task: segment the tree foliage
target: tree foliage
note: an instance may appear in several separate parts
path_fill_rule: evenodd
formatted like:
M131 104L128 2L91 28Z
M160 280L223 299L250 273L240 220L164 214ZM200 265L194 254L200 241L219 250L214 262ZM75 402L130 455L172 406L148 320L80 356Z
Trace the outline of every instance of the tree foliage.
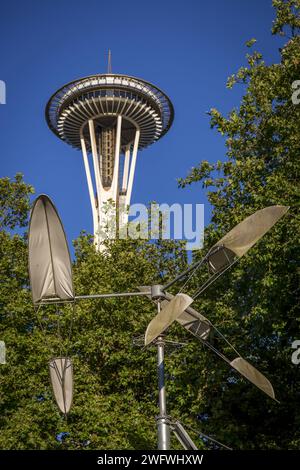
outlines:
M230 77L227 84L229 88L239 85L244 87L245 92L240 105L225 116L215 108L210 111L211 127L217 129L226 139L227 159L213 163L203 161L184 179L178 181L182 187L199 181L207 191L207 197L213 208L212 222L206 231L206 243L208 247L233 226L258 209L275 204L291 206L288 214L239 264L228 277L218 284L217 295L215 290L209 290L199 305L222 329L223 333L232 338L237 349L271 379L281 405L274 405L241 380L232 381L229 373L220 390L221 379L208 369L206 381L210 384L204 399L206 431L225 433L235 448L299 448L300 441L299 426L300 415L299 410L300 379L299 368L291 362L293 340L300 338L299 285L299 215L300 187L299 183L300 167L299 153L300 131L300 106L292 103L292 83L300 78L300 53L299 20L300 0L283 1L277 0L273 2L277 14L273 26L273 34L281 34L286 41L280 51L281 59L279 63L267 65L259 52L255 51L247 55L248 64ZM251 40L246 46L252 47L256 40ZM217 387L212 392L211 381Z
M29 196L33 189L18 176L14 182L6 178L0 189L5 188L0 196L4 208L8 208L16 195L22 191L23 199L20 203L20 209L7 230L1 229L1 250L0 265L2 282L0 288L1 310L0 337L5 341L7 349L7 364L1 366L0 387L0 448L11 449L129 449L151 449L156 447L157 382L155 350L143 351L141 347L134 344L134 338L144 334L146 326L155 313L155 307L149 300L142 298L133 298L84 301L75 306L43 307L34 312L30 294L27 267L27 234L12 234L11 229L23 225L28 218ZM120 240L111 242L104 253L96 252L90 236L82 234L75 243L76 254L73 269L76 294L80 294L133 291L140 285L160 282L166 274L173 276L186 266L186 254L180 243L166 240L149 243L144 240ZM53 356L68 355L72 357L74 365L74 402L67 421L60 413L53 398L49 381L48 362Z

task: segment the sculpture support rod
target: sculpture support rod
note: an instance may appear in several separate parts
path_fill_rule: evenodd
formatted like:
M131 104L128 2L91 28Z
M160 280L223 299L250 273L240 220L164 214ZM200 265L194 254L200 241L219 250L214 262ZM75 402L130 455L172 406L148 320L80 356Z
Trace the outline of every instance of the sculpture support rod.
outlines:
M109 298L122 297L139 296L146 295L150 295L151 292L149 291L147 292L133 292L115 293L101 294L87 295L75 296L75 300L91 299L91 298L95 299L100 298Z
M169 419L167 415L166 398L165 380L164 365L164 349L165 345L164 336L162 335L157 338L157 356L158 376L159 398L159 415L157 418L158 442L158 450L170 450L170 432ZM160 310L160 302L158 302L158 313Z
M76 300L94 299L109 298L127 297L134 296L146 296L151 295L151 291L149 290L150 291L140 292L130 292L118 293L96 294L87 295L75 296L71 301ZM65 303L70 302L70 300L62 300L59 298L52 298L50 299L44 299L39 303L44 304Z

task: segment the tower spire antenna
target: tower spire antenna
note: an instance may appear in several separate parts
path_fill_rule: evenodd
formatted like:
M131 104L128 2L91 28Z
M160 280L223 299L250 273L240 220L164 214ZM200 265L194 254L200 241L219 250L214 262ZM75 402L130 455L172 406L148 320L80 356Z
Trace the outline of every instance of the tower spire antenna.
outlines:
M110 74L112 73L111 58L111 51L109 48L108 53L108 60L107 73Z

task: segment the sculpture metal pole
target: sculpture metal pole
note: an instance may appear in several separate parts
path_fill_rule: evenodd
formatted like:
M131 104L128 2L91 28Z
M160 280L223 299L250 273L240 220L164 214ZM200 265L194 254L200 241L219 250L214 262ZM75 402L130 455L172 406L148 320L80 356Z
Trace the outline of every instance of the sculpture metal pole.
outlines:
M165 344L164 335L162 335L157 338L156 346L157 345L158 371L159 402L159 415L157 418L158 440L158 450L170 450L170 426L169 419L167 415L166 398L165 378L164 369L164 352ZM158 302L158 313L160 310L160 302Z

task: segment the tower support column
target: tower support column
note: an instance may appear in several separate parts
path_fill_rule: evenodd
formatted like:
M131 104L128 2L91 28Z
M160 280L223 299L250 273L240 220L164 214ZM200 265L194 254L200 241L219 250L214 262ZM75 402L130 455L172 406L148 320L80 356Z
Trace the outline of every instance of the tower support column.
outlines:
M87 149L87 143L81 130L81 146L84 164L87 180L93 217L94 233L94 239L95 245L101 249L101 242L107 237L115 238L117 230L116 223L116 214L115 209L119 209L119 227L121 231L128 224L128 208L130 204L140 137L140 129L136 129L134 137L133 143L127 145L125 150L123 174L121 184L120 181L120 161L121 147L122 125L122 117L120 114L117 118L115 138L114 159L109 163L114 165L110 187L105 187L103 183L103 171L104 163L107 167L108 162L104 162L105 155L101 154L101 135L96 138L95 125L93 118L88 121L88 134L89 144L93 165L94 174L92 178ZM110 199L114 202L113 213L106 205Z
M125 155L124 165L122 186L122 190L120 191L118 204L119 210L119 222L120 236L124 230L128 222L128 211L130 203L133 185L137 156L138 149L140 136L140 130L136 129L134 141L133 146L132 154L130 156L130 147L126 150Z
M80 137L82 152L84 164L86 175L91 205L92 211L93 223L93 227L94 233L96 233L98 225L98 217L97 206L94 191L92 180L89 163L87 151L85 141L82 132Z

